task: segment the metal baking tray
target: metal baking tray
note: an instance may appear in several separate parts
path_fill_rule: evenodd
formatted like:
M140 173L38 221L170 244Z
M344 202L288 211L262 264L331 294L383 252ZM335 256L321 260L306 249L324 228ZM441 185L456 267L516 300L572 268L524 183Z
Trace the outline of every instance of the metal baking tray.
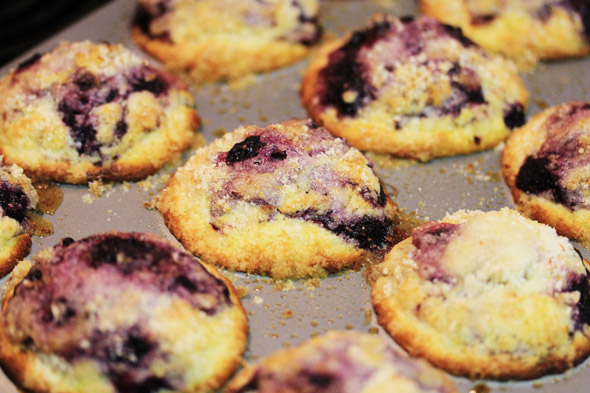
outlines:
M377 323L371 304L369 288L361 271L337 274L321 280L304 280L275 283L263 277L225 272L237 287L247 288L247 294L242 300L250 321L249 346L245 356L246 361L253 361L276 350L296 345L314 336L323 334L330 330L352 329L388 337ZM378 173L399 206L408 213L413 212L421 219L441 219L446 213L464 209L494 210L506 206L514 206L499 171L500 148L491 151L452 158L438 159L425 164L393 161L382 156L372 156ZM145 207L163 186L167 175L175 168L166 168L148 182L126 183L109 186L99 198L92 195L86 186L59 185L64 193L64 201L53 216L45 216L54 226L54 234L45 238L34 238L31 256L41 249L55 245L61 238L69 236L75 239L110 230L152 232L174 241L158 212ZM256 77L250 84L239 89L221 84L192 89L203 124L202 131L209 142L223 131L231 131L241 125L251 124L262 125L306 116L299 97L299 82L308 61L304 60L290 67ZM590 80L585 75L590 66L590 58L542 64L531 73L523 75L532 99L527 117L546 107L574 99L583 100L589 96ZM63 40L84 40L120 42L141 54L140 49L131 41L129 28L135 5L133 0L115 0L51 38L0 70L1 75L35 52L47 51ZM376 0L368 1L325 0L323 4L322 22L328 35L339 36L350 30L366 25L372 13L383 11L397 15L418 15L418 9L415 0ZM532 393L585 392L590 384L590 360L567 372L525 382L472 381L455 377L461 393L507 392ZM15 387L0 372L0 393L17 393ZM586 259L590 258L590 251L578 247Z

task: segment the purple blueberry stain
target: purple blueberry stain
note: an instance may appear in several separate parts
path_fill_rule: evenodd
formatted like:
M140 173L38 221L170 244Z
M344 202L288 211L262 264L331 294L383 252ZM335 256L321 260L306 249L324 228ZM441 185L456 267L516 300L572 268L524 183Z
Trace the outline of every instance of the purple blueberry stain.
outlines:
M21 283L17 285L14 296L7 307L5 317L22 328L14 339L19 342L28 343L28 347L44 350L50 347L52 352L70 361L89 359L98 362L116 387L118 392L144 392L178 388L175 376L155 376L150 372L152 363L169 355L162 351L141 322L133 325L118 325L108 330L97 330L95 322L94 309L86 306L98 299L107 305L116 299L108 299L111 292L114 296L127 288L164 294L183 299L210 315L214 315L222 309L231 305L229 290L223 281L212 275L190 255L159 239L135 234L114 234L94 235L78 242L67 238L54 248L52 255L47 260L38 260ZM138 310L138 320L149 318L150 310Z
M548 117L545 121L544 127L548 130L547 137L537 152L526 157L517 174L515 184L517 188L529 194L538 195L554 201L574 211L588 206L580 188L573 189L562 182L572 170L583 166L590 165L590 157L587 153L587 145L584 141L585 137L585 132L576 126L577 120L590 115L590 104L579 102L570 104L567 108L561 109Z
M340 116L355 116L360 108L376 98L376 90L369 81L369 69L360 59L361 49L370 49L375 43L384 38L390 31L391 25L387 20L363 30L352 33L351 37L342 47L330 54L328 65L320 71L318 81L320 88L319 99L323 106L332 106L336 108ZM353 92L355 96L353 100L345 99L345 93Z
M392 242L393 222L382 211L387 202L387 197L381 185L375 191L367 186L358 184L338 174L328 165L317 166L315 157L330 154L344 155L351 147L343 141L332 136L323 128L308 122L307 132L294 138L281 134L270 127L257 129L253 135L246 136L241 142L235 143L229 151L218 153L215 165L231 165L230 179L225 181L213 194L210 212L214 220L209 224L217 231L224 232L224 226L214 219L222 216L226 210L223 206L244 202L257 206L264 212L263 220L272 221L279 215L310 222L319 225L358 247L376 252L388 249ZM334 194L335 190L346 189L359 195L372 207L379 210L375 216L362 216L346 211L346 207L336 198L320 211L314 207L304 208L298 211L281 211L282 190L284 185L290 184L303 171L308 179L306 189L295 191L329 196ZM251 177L268 173L277 173L277 182L260 184L255 193L235 188L236 179L246 176Z
M102 165L103 161L110 157L104 157L101 149L102 145L97 139L97 120L92 113L93 109L108 103L115 102L123 107L123 113L126 113L127 99L132 93L146 91L157 97L162 96L175 83L172 78L150 66L143 65L129 69L123 76L107 77L93 74L83 69L78 70L73 76L70 82L64 86L60 94L61 98L58 104L57 108L65 125L70 129L70 133L74 142L74 147L80 155L89 155L97 154L95 165ZM115 124L113 134L118 141L126 134L128 127L124 117Z
M573 275L573 274L568 277L568 283L566 287L562 292L578 292L580 296L572 312L572 318L574 322L574 331L584 331L590 324L590 287L587 274Z
M441 260L448 245L459 232L461 226L457 224L433 221L425 224L415 229L412 233L412 243L416 249L414 256L419 265L419 274L426 279L431 280L437 280L445 282L451 282L453 278L447 274L441 264Z
M377 42L384 41L396 48L388 53L389 58L383 65L390 78L395 79L394 73L396 61L406 62L422 53L428 42L443 37L459 42L465 49L477 46L463 34L460 29L440 23L433 19L424 17L420 18L408 17L401 19L401 23L392 23L385 19L364 30L354 32L344 45L330 54L327 66L318 73L318 94L320 106L333 107L337 110L340 117L355 117L360 109L379 97L379 91L370 82L371 65L365 63L364 56ZM425 110L430 115L442 116L449 115L457 116L465 106L470 106L487 104L479 78L474 70L455 64L448 73L451 83L452 92L440 107L428 106ZM442 59L429 59L420 66L436 65ZM405 119L393 121L397 130L402 127ZM426 113L417 113L400 117L427 117Z

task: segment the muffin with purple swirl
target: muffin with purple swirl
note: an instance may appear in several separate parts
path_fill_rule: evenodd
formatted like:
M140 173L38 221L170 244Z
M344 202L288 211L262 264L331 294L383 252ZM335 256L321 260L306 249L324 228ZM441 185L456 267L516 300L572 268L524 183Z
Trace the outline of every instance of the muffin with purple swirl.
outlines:
M206 261L232 270L267 275L277 279L319 276L349 268L359 267L365 261L381 258L391 246L398 208L387 195L367 158L340 138L336 138L311 121L294 120L262 127L254 126L241 127L197 151L182 168L177 170L159 197L158 206L168 227L185 247Z
M272 70L289 65L304 57L319 40L322 32L318 19L319 0L273 0L269 1L247 0L139 0L132 26L132 37L138 45L165 64L168 69L185 74L195 84L224 80L233 81L252 74Z
M350 144L360 149L392 154L396 156L418 159L424 161L434 158L476 152L494 147L505 139L512 128L523 124L528 101L528 94L512 63L498 56L488 54L463 35L459 29L440 23L430 17L400 18L377 13L368 27L351 33L343 39L327 44L312 61L304 76L301 91L303 102L312 118L335 135L346 138Z
M247 318L230 282L212 267L201 263L191 255L155 235L111 232L92 236L76 241L66 237L58 245L38 253L34 264L24 261L15 268L16 274L5 291L0 320L0 365L15 385L24 391L36 393L65 393L110 392L114 393L175 392L189 393L214 391L231 375L240 361L247 339Z
M524 214L534 219L552 226L561 234L581 242L586 247L590 246L590 102L570 101L547 109L537 114L524 126L514 132L507 142L502 155L502 172L507 184L510 188L516 205Z
M38 201L38 195L30 179L24 174L22 169L16 165L4 165L0 156L0 277L9 273L18 261L26 256L30 251L32 244L31 236L25 232L25 228L29 212L35 209Z
M459 211L439 221L429 222L415 229L409 238L397 244L376 269L375 280L372 284L372 300L379 322L403 348L413 356L424 358L433 364L452 373L472 379L524 380L565 371L580 363L590 355L590 287L585 262L578 251L552 228L522 216L515 210L505 208L499 211Z
M224 393L298 393L302 392L325 393L362 393L379 392L414 393L458 393L455 385L448 377L425 362L410 358L404 353L378 337L353 331L332 331L324 336L313 338L296 347L276 352L264 358L255 364L244 368L230 383Z
M420 0L420 9L425 14L462 29L467 36L486 49L500 53L512 59L523 69L528 69L535 65L538 60L547 59L559 59L587 55L590 51L590 3L586 0L425 0Z
M114 181L142 179L153 173L189 146L200 136L198 132L199 118L193 107L194 103L183 82L169 73L149 65L146 61L120 45L85 42L64 42L45 54L38 54L21 63L0 79L0 149L7 163L20 165L29 176L37 179L79 184L95 180Z

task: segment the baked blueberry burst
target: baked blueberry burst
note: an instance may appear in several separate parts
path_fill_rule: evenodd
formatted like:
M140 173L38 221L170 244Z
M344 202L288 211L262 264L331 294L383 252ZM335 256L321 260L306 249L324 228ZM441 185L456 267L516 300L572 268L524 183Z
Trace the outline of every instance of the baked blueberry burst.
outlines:
M37 179L73 183L84 183L94 180L136 180L153 173L180 152L187 148L193 140L199 123L197 115L193 108L193 99L180 79L165 71L153 66L121 45L85 42L64 42L47 53L35 55L24 61L0 80L0 98L2 118L0 125L0 149L8 163L17 163Z
M335 138L323 128L310 121L291 121L262 127L250 126L241 128L200 150L173 177L159 199L159 208L172 232L189 249L206 260L234 270L266 274L279 278L321 275L347 267L357 266L368 258L379 258L393 245L392 234L396 219L396 206L388 197L367 158L340 138Z
M31 392L81 392L108 391L122 393L137 393L166 391L185 392L206 391L218 387L237 365L245 346L247 331L246 317L231 284L215 270L202 264L192 256L154 235L110 232L75 241L66 237L56 246L39 253L33 266L24 262L15 271L18 276L4 301L0 326L0 363L17 386Z

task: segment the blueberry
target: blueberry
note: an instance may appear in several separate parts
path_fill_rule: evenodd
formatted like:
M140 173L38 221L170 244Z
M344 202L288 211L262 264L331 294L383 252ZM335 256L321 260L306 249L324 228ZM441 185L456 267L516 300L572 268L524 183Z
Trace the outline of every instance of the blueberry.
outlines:
M316 372L312 372L307 375L310 385L317 387L321 389L327 389L334 381L335 377L332 375L326 373Z
M225 160L226 164L231 165L237 162L245 161L246 160L257 156L259 151L264 145L261 141L260 136L248 136L244 141L237 143L230 149Z
M504 111L504 122L507 127L511 129L522 126L525 122L525 117L524 106L519 103L515 104L512 104L508 109Z
M532 156L528 156L519 171L516 180L516 187L524 192L532 194L539 194L549 190L553 190L556 186L558 179L554 173L550 169L550 160L546 157L541 157L537 158Z
M27 280L31 282L34 282L42 280L43 276L42 272L38 269L32 268L34 269L31 269L25 278Z
M271 152L270 156L272 158L270 159L281 161L285 159L286 159L287 155L286 151L283 151L278 150Z
M114 134L118 139L121 139L126 133L128 129L128 125L127 124L124 120L121 120L116 123L115 127Z
M73 239L70 237L66 237L61 240L60 244L62 247L66 247L73 243L74 243L74 239Z
M198 288L197 285L186 276L185 275L181 275L181 276L176 277L174 281L173 288L180 286L186 289L190 292L192 293L197 292Z
M75 75L73 82L81 91L87 91L97 86L98 82L94 75L88 72L80 72Z
M3 215L14 219L20 223L22 223L26 217L28 210L30 206L30 202L28 197L23 190L16 186L4 181L0 181L0 206L3 212Z
M130 83L134 92L144 91L148 91L157 96L161 94L165 91L167 87L165 81L158 76L148 77L144 75L140 75L135 77L130 80Z

